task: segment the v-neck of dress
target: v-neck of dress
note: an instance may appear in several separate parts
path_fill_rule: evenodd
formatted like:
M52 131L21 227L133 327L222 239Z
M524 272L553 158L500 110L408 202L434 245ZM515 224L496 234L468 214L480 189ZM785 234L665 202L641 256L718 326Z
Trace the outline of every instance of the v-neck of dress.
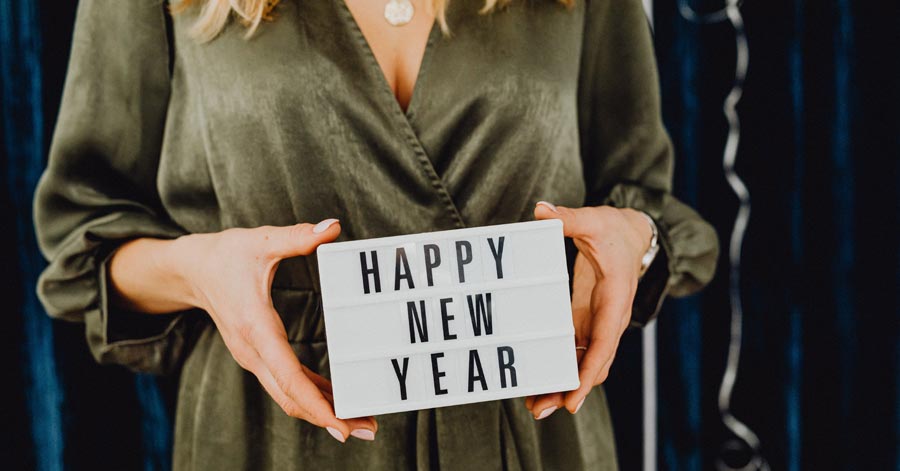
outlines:
M361 48L369 67L377 77L379 93L390 99L392 112L401 116L409 125L415 113L421 93L420 89L427 74L428 63L431 56L434 43L441 29L433 21L427 38L426 43L413 86L412 93L405 112L388 81L384 70L379 63L369 42L345 0L336 0L340 5L345 20Z
M428 37L410 99L406 111L403 110L392 89L375 55L345 0L337 0L348 32L354 35L369 70L368 77L375 76L374 92L380 96L385 108L384 112L394 120L398 129L404 136L421 169L430 182L433 191L437 192L444 204L444 208L454 228L464 228L466 225L444 181L438 173L419 136L414 123L426 78L435 45L440 33L440 28L433 21Z

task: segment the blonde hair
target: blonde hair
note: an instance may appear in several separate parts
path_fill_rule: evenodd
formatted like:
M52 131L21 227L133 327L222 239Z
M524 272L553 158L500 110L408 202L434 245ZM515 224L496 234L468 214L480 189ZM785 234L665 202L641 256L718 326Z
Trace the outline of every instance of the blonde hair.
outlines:
M242 22L247 29L245 37L249 38L254 34L263 21L270 21L274 19L273 12L280 0L177 0L172 7L173 13L178 13L197 3L203 3L198 18L189 31L193 37L202 42L210 41L218 35L224 28L232 15ZM435 16L444 34L449 36L449 28L446 21L446 11L449 0L431 0ZM485 14L508 5L513 0L486 0L484 5L478 13ZM556 0L569 8L574 4L574 0Z

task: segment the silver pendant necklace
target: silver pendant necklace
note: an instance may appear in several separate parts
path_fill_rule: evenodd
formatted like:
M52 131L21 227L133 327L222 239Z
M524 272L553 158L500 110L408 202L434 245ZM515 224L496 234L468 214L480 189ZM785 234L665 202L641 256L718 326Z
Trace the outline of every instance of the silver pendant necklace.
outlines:
M393 26L402 26L408 24L412 19L416 10L410 0L389 0L386 4L384 10L384 16L387 22Z

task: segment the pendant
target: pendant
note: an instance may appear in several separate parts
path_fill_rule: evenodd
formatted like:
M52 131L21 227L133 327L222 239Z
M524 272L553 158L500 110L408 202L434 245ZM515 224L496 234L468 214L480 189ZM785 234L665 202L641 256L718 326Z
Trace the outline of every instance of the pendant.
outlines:
M408 24L414 16L415 10L410 0L389 0L384 9L384 16L388 23L394 26L402 26Z

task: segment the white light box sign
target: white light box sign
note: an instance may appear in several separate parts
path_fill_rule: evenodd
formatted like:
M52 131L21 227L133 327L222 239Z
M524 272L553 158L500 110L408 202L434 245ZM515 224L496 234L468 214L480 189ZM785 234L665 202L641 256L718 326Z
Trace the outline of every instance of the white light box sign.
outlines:
M342 419L571 390L579 386L562 223L557 219L346 242L323 244L317 251L336 416Z

